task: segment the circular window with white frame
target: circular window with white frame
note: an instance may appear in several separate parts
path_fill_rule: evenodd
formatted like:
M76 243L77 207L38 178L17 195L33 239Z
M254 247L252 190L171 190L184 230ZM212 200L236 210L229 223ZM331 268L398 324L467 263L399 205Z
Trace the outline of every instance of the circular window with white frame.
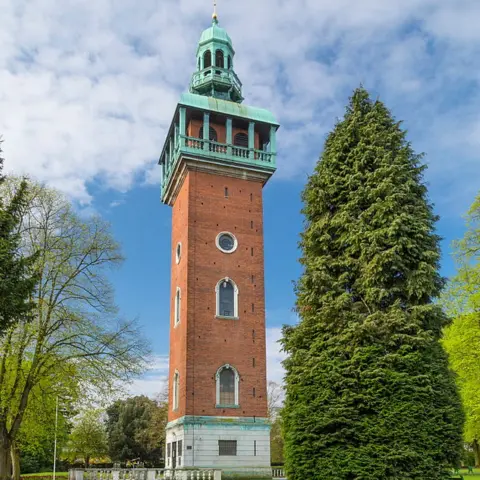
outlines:
M216 241L216 245L218 249L224 253L230 254L236 251L238 246L238 242L235 236L228 232L222 232L217 235Z
M177 245L176 250L176 264L179 264L181 259L182 247L182 245L180 241Z

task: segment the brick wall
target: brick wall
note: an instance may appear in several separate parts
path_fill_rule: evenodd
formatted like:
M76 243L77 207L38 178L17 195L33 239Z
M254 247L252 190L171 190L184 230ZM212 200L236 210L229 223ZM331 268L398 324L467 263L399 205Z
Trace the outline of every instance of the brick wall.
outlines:
M176 369L180 374L180 402L178 411L174 412L170 406L169 422L185 415L266 417L267 413L264 282L262 184L252 181L224 177L220 175L189 171L173 208L172 231L172 267L170 335L170 381ZM227 363L235 367L240 374L239 397L240 409L217 409L215 375L218 368ZM239 320L216 319L216 297L215 288L218 281L228 276L237 284L239 291ZM235 235L238 241L238 249L232 254L222 253L215 245L216 236L224 230ZM178 285L182 290L181 324L174 328L174 297ZM183 255L179 266L175 260L175 247L180 240L182 244ZM228 188L228 198L225 198L225 188Z

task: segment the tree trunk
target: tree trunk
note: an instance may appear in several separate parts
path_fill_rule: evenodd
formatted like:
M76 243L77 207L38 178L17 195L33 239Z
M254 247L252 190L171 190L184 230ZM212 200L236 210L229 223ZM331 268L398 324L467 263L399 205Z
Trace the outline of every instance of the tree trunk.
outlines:
M89 468L89 464L90 458L89 456L85 456L85 468L87 469ZM2 480L1 478L0 480Z
M480 444L477 438L473 440L472 444L475 457L475 464L476 466L480 466Z
M20 454L19 449L15 442L12 442L11 451L12 474L12 480L20 480Z
M0 480L11 480L11 447L12 443L6 431L0 429Z

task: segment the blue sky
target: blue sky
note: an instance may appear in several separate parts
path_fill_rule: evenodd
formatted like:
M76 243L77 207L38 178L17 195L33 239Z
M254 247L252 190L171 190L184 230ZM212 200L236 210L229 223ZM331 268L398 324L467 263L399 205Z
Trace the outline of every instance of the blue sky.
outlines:
M204 0L63 0L0 0L0 132L3 136L7 171L28 174L65 192L85 215L95 211L111 221L116 238L122 242L127 259L123 267L112 275L123 314L139 317L157 356L150 373L132 386L132 391L153 394L161 389L167 365L170 249L170 209L159 202L159 170L156 164L179 94L186 89L195 65L195 49L202 30L210 25L211 2ZM416 150L425 152L429 167L426 177L436 212L442 216L438 231L444 238L443 274L453 273L448 244L463 233L462 216L480 188L480 28L480 2L476 0L276 0L230 2L219 0L219 23L231 34L236 51L235 68L244 85L245 103L271 109L280 122L278 172L264 190L269 378L281 379L280 354L275 343L282 323L294 321L292 280L299 278L297 242L302 226L300 192L320 153L326 134L342 114L351 91L361 83L384 101L398 119L402 119Z

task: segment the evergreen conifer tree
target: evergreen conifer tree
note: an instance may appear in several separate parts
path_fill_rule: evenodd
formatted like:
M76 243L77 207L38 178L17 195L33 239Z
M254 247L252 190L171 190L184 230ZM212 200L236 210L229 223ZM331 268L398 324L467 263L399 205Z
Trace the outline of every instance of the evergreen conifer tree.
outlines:
M21 320L28 321L32 311L33 305L31 300L38 278L34 271L35 255L27 257L23 256L21 250L21 239L17 229L22 217L22 208L24 208L28 189L27 182L23 181L10 199L5 198L5 194L0 195L0 338L10 326ZM2 152L0 147L0 184L6 181L2 174L3 164Z
M463 414L453 375L439 340L448 319L434 301L445 283L439 274L439 238L435 233L436 218L428 201L423 178L422 156L414 153L405 133L382 102L370 100L367 90L360 88L353 93L344 118L327 138L323 154L303 193L305 228L301 239L303 274L297 285L297 303L300 319L298 325L284 328L283 346L288 355L284 364L286 371L286 399L283 411L286 469L289 480L420 479L448 479L450 467L458 463L462 446Z

